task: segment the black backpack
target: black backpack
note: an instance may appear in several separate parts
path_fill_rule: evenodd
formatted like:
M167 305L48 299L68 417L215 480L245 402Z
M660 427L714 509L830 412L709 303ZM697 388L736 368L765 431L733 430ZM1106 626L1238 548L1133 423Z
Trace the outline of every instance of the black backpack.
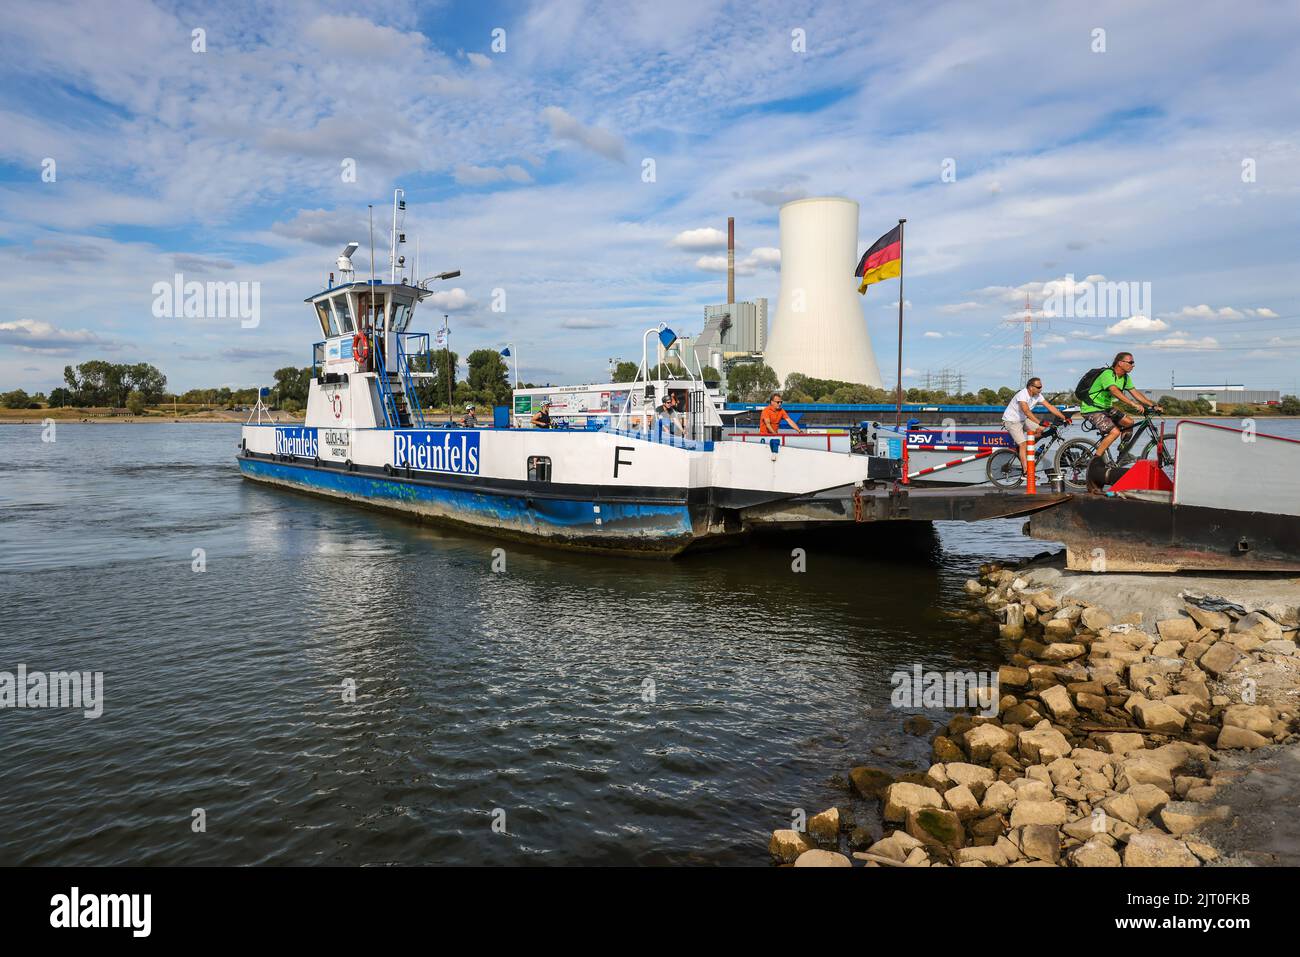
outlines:
M1088 370L1081 378L1075 388L1074 395L1081 403L1090 403L1092 395L1092 387L1096 379L1105 371L1107 367L1101 367Z

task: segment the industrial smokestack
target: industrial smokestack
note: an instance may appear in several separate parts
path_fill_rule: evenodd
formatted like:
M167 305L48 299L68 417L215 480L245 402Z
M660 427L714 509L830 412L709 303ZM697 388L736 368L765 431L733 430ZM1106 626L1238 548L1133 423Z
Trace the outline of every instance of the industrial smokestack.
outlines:
M735 291L734 286L735 274L734 270L735 262L734 217L728 217L728 246L727 269L727 303L730 305L735 303Z

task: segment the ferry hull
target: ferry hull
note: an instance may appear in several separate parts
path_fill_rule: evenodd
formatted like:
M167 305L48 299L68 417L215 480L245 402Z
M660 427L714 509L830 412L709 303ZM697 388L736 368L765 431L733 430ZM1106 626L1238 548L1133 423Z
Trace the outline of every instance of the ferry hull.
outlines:
M238 465L246 479L396 513L420 521L552 545L669 558L686 550L710 529L709 509L680 503L615 502L536 496L447 486L325 466L284 462L241 456Z

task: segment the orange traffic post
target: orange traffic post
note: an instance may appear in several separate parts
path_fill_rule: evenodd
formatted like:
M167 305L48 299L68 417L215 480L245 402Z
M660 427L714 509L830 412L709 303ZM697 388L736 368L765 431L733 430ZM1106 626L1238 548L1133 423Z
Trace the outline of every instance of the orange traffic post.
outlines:
M1026 492L1030 495L1036 495L1036 477L1035 444L1034 433L1030 430L1027 434L1027 440L1025 453L1026 457Z

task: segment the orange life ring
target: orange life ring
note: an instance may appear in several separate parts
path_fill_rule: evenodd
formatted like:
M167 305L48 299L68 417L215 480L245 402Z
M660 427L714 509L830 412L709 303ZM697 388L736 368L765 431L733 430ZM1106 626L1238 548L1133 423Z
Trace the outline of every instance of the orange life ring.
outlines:
M364 364L369 360L370 348L368 337L363 332L359 332L354 335L352 342L353 357L358 363Z

